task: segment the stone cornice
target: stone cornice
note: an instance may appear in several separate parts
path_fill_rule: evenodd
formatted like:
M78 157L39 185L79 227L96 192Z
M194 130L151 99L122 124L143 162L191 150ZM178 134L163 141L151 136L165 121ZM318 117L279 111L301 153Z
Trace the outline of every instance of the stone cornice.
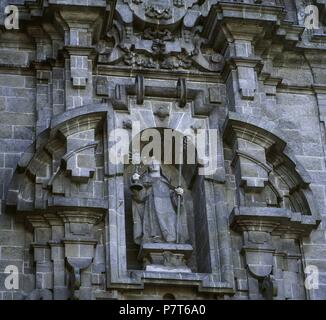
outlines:
M220 2L214 7L216 14L220 14L220 17L225 18L233 18L253 20L259 20L279 22L284 18L286 14L284 8L281 6L271 6L259 4L238 3L230 2Z
M312 87L315 92L315 93L320 94L326 94L326 84L313 84Z
M195 72L191 72L188 70L166 70L146 69L132 69L132 75L142 75L147 78L151 78L151 77L164 80L176 80L183 76L190 80L197 81L217 83L222 83L223 81L219 73L209 72L201 72L197 71ZM126 66L116 66L101 64L97 64L97 73L101 75L115 76L126 77L126 72L129 76L130 72L130 67Z
M211 10L205 25L204 32L205 34L211 41L216 42L217 34L216 29L218 25L224 25L228 31L224 32L226 37L230 40L235 37L243 39L251 40L255 37L263 32L264 25L276 24L280 24L286 15L283 7L275 6L266 6L262 5L228 2L219 2L217 5L213 6Z
M285 208L255 207L235 207L232 212L230 218L230 225L232 229L245 231L252 230L265 231L274 233L278 233L278 229L282 231L282 236L290 235L293 236L303 236L308 234L318 225L320 221L315 219L315 217L308 215L304 215L296 212L292 212Z

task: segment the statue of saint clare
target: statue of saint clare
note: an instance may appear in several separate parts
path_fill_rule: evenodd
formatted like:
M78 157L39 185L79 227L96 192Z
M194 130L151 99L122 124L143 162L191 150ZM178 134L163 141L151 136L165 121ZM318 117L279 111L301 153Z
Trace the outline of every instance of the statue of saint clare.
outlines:
M132 193L134 230L134 242L140 245L144 243L176 243L178 238L180 243L186 243L188 239L186 212L183 199L183 188L172 186L166 177L162 173L160 163L153 159L149 164L148 169L141 177L137 173L133 175L131 189ZM179 223L177 223L178 205L178 197L180 197ZM179 226L177 231L177 225Z

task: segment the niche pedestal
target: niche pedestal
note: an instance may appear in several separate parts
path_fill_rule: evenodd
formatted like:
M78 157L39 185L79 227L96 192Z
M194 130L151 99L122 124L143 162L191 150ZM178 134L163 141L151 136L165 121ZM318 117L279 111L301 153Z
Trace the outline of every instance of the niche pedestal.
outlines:
M193 247L189 244L160 243L145 243L141 245L139 254L138 259L142 261L144 266L144 270L152 272L191 273L191 269L187 266L187 262L193 251Z

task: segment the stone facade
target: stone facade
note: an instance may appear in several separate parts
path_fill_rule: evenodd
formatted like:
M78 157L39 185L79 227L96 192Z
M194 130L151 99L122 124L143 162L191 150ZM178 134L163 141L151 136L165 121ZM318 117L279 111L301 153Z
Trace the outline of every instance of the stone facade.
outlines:
M54 0L6 0L0 2L0 299L235 299L326 299L326 140L325 136L326 106L326 6L323 0ZM131 134L135 122L140 124L139 133L154 128L169 128L183 135L186 130L215 129L217 141L211 149L217 154L217 169L211 174L199 175L200 162L181 168L174 164L162 166L162 171L173 186L182 186L189 239L187 243L136 244L133 235L133 207L129 184L131 167L110 162L111 132L121 127ZM5 6L11 4L19 7L19 29L9 30L4 26ZM319 13L319 28L305 28L305 7L313 4ZM17 266L20 288L11 290L6 286L7 266ZM317 271L318 286L308 287L305 273L313 265ZM148 260L163 263L163 267L157 267ZM181 267L176 263L183 258Z

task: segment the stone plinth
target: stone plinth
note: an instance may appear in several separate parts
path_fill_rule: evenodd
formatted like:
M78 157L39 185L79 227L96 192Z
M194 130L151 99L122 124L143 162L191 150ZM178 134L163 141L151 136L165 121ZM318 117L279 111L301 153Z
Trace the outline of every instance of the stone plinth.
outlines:
M191 273L191 269L186 264L193 251L193 247L189 244L160 243L145 243L141 245L141 246L138 258L143 261L145 271L149 271L166 272Z

